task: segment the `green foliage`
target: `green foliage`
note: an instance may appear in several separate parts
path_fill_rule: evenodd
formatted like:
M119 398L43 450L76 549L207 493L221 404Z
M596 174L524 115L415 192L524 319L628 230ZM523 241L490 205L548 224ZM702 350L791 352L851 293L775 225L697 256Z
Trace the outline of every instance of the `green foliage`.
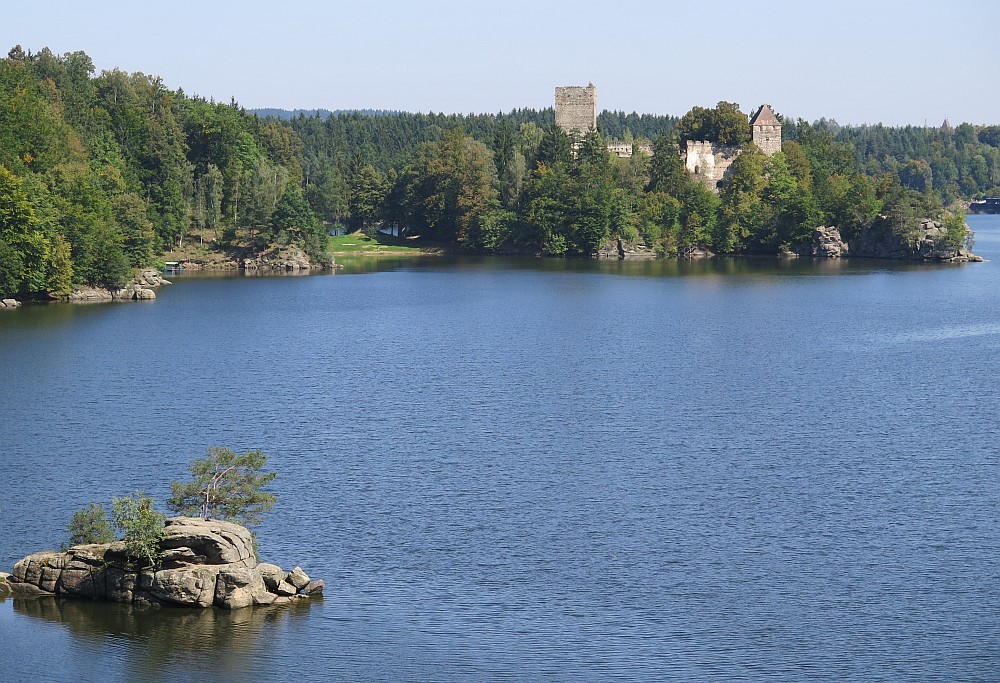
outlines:
M805 239L814 224L836 225L850 239L886 215L895 230L907 231L914 213L932 217L956 200L1000 193L1000 126L959 125L954 129L873 126L843 127L832 121L784 121L783 161L746 159L719 198L687 175L679 148L693 139L746 147L751 139L748 119L735 103L721 101L713 108L694 107L682 118L605 111L598 115L598 129L572 139L554 125L553 109L521 109L499 114L463 115L354 112L275 119L249 114L235 102L212 102L166 88L159 77L113 69L96 75L91 59L81 51L59 55L15 48L0 63L0 295L67 294L76 283L119 287L136 267L150 264L161 250L183 247L188 238L208 239L240 250L294 242L319 259L327 242L323 223L349 222L375 236L381 227L478 252L529 250L548 255L588 256L606 239L642 240L668 253L702 246L729 253L768 251ZM621 140L653 140L653 157L609 158L602 135Z
M942 223L947 233L943 244L948 248L956 251L962 248L972 249L972 244L973 236L965 222L965 217L961 214L949 213L942 217Z
M172 495L168 502L168 507L177 514L197 516L207 519L222 519L246 525L256 525L262 522L264 514L271 510L277 497L263 489L276 477L276 473L262 473L267 457L259 450L248 451L242 456L229 449L220 447L210 447L208 458L192 460L189 468L194 480L188 482L174 482L171 487Z
M697 106L692 108L676 125L681 141L694 140L708 141L722 145L741 146L751 141L751 132L747 115L740 111L738 104L721 100L713 110Z
M415 161L405 172L405 197L406 217L412 229L427 238L471 246L475 241L475 235L482 217L497 208L499 203L498 182L491 153L485 145L455 129L447 133L441 142L423 145Z
M557 163L571 163L573 155L571 138L562 130L553 124L546 128L540 142L538 150L538 161L550 165Z
M109 543L115 540L114 534L107 517L105 508L95 503L89 503L87 506L74 514L68 527L69 535L68 543L70 547L84 544Z
M160 557L159 542L163 535L164 515L153 510L153 500L138 491L129 496L112 499L112 514L114 526L122 533L127 555L142 566L151 567L158 565Z

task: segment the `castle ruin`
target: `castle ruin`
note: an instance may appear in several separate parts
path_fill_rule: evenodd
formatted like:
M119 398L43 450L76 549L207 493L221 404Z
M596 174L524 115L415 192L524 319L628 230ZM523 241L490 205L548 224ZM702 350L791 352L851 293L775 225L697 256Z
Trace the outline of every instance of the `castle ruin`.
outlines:
M782 142L780 122L768 105L764 104L750 120L753 142L765 155L770 156L781 150Z
M741 152L740 147L721 145L707 141L698 141L688 140L683 153L687 171L698 178L709 189L716 192L726 183L733 163ZM765 155L770 156L781 150L782 139L781 134L781 124L768 105L763 104L750 120L752 141Z
M708 141L689 140L681 152L688 172L699 179L707 187L716 193L726 182L732 165L741 152L740 147L721 145ZM586 86L564 86L555 88L555 121L557 126L568 134L577 138L597 127L596 87L591 83ZM770 156L782 149L781 124L769 106L764 103L749 120L753 142L765 155ZM630 158L636 149L651 156L652 149L649 143L644 141L629 142L617 140L608 142L608 150L620 158Z
M596 87L591 83L586 86L563 86L555 88L555 122L558 127L576 140L574 148L578 145L579 139L589 131L597 129L597 114ZM616 140L607 143L608 151L620 158L630 158L636 148L648 155L652 155L651 145L644 141L629 142Z
M585 87L577 86L555 87L555 117L556 125L568 134L584 135L591 130L596 130L597 122L596 88L592 83Z

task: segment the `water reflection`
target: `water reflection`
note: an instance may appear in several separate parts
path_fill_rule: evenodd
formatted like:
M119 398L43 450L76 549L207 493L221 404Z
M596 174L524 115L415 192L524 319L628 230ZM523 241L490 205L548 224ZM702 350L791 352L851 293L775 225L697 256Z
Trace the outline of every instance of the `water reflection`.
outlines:
M128 605L44 597L35 599L12 599L15 614L63 626L82 645L105 647L115 650L124 674L128 680L162 680L176 676L179 670L195 672L224 672L228 676L253 673L253 664L260 661L254 654L268 646L272 633L287 632L290 623L304 618L320 596L286 605L254 607L237 610L173 608L145 608Z
M344 267L336 273L349 275L404 270L508 270L579 273L594 273L648 277L736 276L780 275L785 276L824 276L850 274L859 275L881 272L902 272L932 268L962 267L968 264L938 264L872 259L829 259L761 257L745 256L702 259L598 260L543 258L449 256L428 256L422 257L359 256L338 258L338 264Z

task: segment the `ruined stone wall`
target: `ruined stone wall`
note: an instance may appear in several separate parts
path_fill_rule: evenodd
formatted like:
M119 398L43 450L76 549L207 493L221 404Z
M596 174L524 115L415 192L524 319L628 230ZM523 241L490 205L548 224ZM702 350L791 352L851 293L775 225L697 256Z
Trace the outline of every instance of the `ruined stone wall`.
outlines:
M782 141L781 138L781 125L754 125L752 132L753 142L764 154L769 156L781 150Z
M607 150L619 158L631 158L636 149L651 157L653 153L651 144L644 141L639 141L631 143L628 142L615 140L607 143Z
M740 153L739 147L718 145L705 141L687 141L684 155L686 168L688 172L695 176L709 189L716 192L727 179L732 164Z
M597 115L596 92L596 87L591 84L585 87L577 86L555 87L555 115L556 125L569 134L574 131L583 133L596 128Z

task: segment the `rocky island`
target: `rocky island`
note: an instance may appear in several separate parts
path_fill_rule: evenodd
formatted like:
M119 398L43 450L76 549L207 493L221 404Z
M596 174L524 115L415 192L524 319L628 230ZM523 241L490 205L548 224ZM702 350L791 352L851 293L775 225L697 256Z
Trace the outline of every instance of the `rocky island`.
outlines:
M299 566L287 572L276 565L257 562L251 533L246 527L229 522L188 517L174 517L166 520L160 543L160 564L154 568L137 569L127 554L122 540L111 543L79 545L60 552L41 552L29 555L16 563L12 574L0 573L0 598L6 593L19 597L55 596L126 603L145 606L217 607L235 609L257 605L282 604L322 594L325 582L311 579Z

